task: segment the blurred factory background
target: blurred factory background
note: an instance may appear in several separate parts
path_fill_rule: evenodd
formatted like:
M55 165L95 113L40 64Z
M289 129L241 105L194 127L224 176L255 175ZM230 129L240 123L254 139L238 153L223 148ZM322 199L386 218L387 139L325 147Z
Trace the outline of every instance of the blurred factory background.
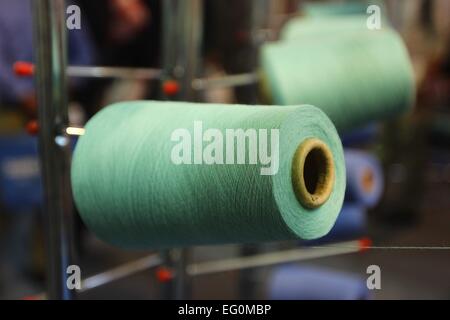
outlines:
M275 0L191 0L182 5L178 1L148 0L80 0L69 2L80 7L81 29L68 30L68 65L73 66L109 66L112 70L100 70L97 77L91 69L71 68L72 74L86 72L85 76L69 77L68 113L70 125L80 127L102 107L114 102L128 100L159 100L178 95L186 100L220 103L263 104L260 89L252 80L259 67L258 49L265 42L278 40L286 22L316 17L321 29L327 26L330 16L338 16L344 20L358 16L368 17L367 9L371 4L381 8L382 21L390 24L401 36L407 47L414 70L416 89L415 105L410 113L382 122L374 122L342 135L347 169L347 189L345 203L335 226L326 237L314 241L220 246L190 248L185 284L189 299L450 299L450 18L450 2L445 0L327 1ZM46 264L49 258L45 243L46 232L43 190L39 163L36 85L32 75L34 58L32 5L30 0L0 0L0 299L43 299L47 286ZM84 299L151 299L172 298L179 266L161 263L166 255L176 261L178 252L126 251L107 245L89 232L75 212L73 246L85 283L77 297ZM169 77L162 79L150 76L171 59L161 53L169 41L198 43L198 61L184 60L185 73L194 72L203 79L223 79L232 83L184 93L183 85ZM190 12L197 35L186 40L182 34L171 40L165 38L167 26L167 10ZM269 260L277 253L298 249L300 259L284 263L264 263L248 268L242 268L243 258L258 255ZM366 284L370 264L381 268L381 289L370 291ZM304 257L301 251L328 245L331 251L322 257ZM317 40L339 31L332 28L326 32L316 34ZM333 244L346 245L349 249L344 252L333 250ZM193 86L208 86L207 82L199 80ZM223 272L213 272L215 260ZM244 75L236 79L225 77L236 74ZM364 245L374 247L362 251Z

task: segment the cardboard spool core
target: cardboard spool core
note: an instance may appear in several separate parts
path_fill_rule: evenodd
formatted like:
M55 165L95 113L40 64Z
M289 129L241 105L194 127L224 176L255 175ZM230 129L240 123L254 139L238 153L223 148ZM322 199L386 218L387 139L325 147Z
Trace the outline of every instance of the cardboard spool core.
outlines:
M363 172L361 180L362 187L365 193L369 193L373 191L375 183L375 177L373 172L370 168L366 168Z
M333 189L335 177L335 170L333 156L328 146L322 141L316 138L309 138L302 142L298 147L294 155L292 166L292 181L295 194L297 198L303 206L313 209L319 207L327 201Z

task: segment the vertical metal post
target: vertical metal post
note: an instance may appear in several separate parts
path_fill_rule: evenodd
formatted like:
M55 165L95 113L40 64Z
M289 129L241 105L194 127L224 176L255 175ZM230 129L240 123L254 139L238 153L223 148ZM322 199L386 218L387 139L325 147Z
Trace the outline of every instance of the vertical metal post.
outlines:
M180 80L182 85L181 100L186 101L193 101L197 100L196 93L193 89L192 84L193 80L198 77L201 65L201 47L203 35L203 0L192 0L188 1L180 1L181 5L182 25L179 26L181 47L179 52L180 56L180 63L184 68L184 73Z
M203 23L203 0L165 0L163 3L163 44L162 46L163 80L170 78L176 80L180 85L180 91L174 100L191 101L197 101L196 92L192 87L192 82L198 75L200 68L200 60ZM172 264L176 274L170 296L165 298L185 299L189 290L188 279L186 273L187 261L189 257L189 249L175 249L169 254L165 254L166 257L171 257L171 261L165 261L169 264Z
M259 48L266 40L261 32L261 30L266 28L268 20L270 9L270 0L251 0L250 7L251 12L250 16L251 26L250 24L251 42L251 49L248 58L247 63L249 70L253 71L253 72L259 68ZM255 84L247 87L250 92L250 98L248 102L254 104L258 104L258 86L255 82Z
M73 294L66 286L67 274L67 266L72 264L72 222L72 202L70 184L70 140L62 131L68 124L66 68L66 49L65 0L33 0L34 44L36 67L36 77L38 104L40 162L45 195L44 222L46 241L47 280L48 284L47 295L49 299L73 299Z
M246 63L248 70L257 70L259 58L258 56L259 52L258 50L263 40L259 31L265 27L269 12L269 0L251 0L249 11L250 25L249 27L251 36L250 39L251 43L250 44L251 48L246 57ZM245 269L240 271L239 276L239 299L254 299L255 284L257 283L257 272L254 270L247 270ZM246 103L254 104L258 103L258 95L257 84L245 88L248 92ZM249 256L257 254L260 250L260 246L256 245L242 245L240 251L240 255L244 256Z
M200 62L201 46L203 35L203 0L165 0L163 3L163 36L162 51L163 79L171 78L177 80L180 84L180 91L174 100L193 101L197 100L196 92L192 87L192 81L198 76L200 69Z

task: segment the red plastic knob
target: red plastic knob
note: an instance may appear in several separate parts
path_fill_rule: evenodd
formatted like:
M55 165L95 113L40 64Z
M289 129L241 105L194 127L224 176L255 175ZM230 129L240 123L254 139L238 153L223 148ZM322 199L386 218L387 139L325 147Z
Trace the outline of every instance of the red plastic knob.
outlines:
M158 281L163 283L168 282L172 280L174 276L171 270L165 267L160 267L156 270L155 274Z
M163 88L162 88L165 95L169 96L173 96L177 94L179 92L180 88L179 84L177 81L173 80L168 80L163 83Z
M30 120L26 125L26 130L28 133L29 134L33 136L37 135L39 131L39 125L37 121L38 120Z
M32 63L23 61L18 61L14 63L13 68L14 72L16 75L24 77L31 76L34 74L34 66Z
M29 296L25 296L20 299L23 300L32 301L37 300L41 300L38 296L30 295Z
M369 249L372 245L372 243L373 243L371 239L367 237L366 237L358 240L359 244L360 251L364 251Z

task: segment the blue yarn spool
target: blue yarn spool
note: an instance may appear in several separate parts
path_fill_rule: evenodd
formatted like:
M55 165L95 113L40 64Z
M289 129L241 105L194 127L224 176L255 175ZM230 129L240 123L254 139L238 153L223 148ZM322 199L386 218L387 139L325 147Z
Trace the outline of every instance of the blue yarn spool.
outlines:
M347 186L345 196L346 201L353 201L369 207L375 206L381 198L384 187L384 179L381 165L376 157L368 153L356 150L346 149L345 152L345 156L347 180Z
M294 265L285 265L275 269L269 281L268 288L268 298L275 300L366 300L370 299L370 293L366 285L365 280L357 276L351 274L318 268L306 267L301 267Z

